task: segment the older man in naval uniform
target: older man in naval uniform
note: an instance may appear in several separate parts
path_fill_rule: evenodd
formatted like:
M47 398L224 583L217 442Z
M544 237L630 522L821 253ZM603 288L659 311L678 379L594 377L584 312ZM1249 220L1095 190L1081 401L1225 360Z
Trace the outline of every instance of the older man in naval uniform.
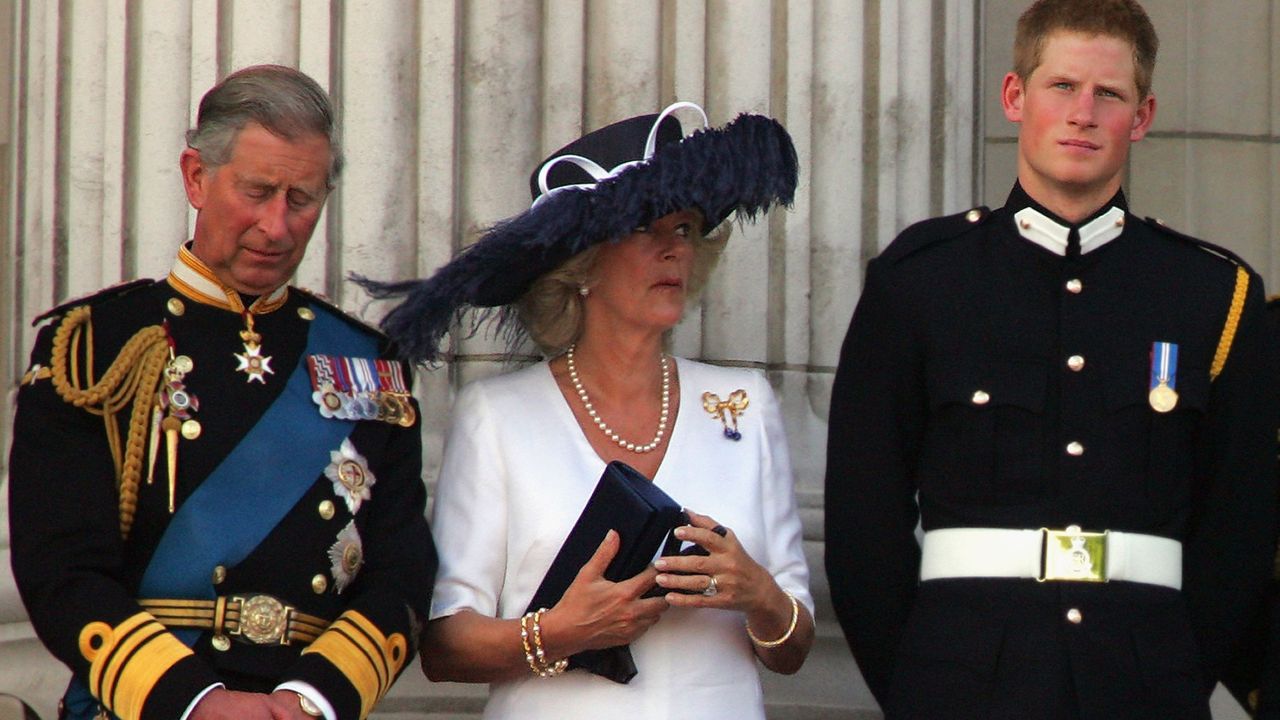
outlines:
M330 100L312 79L288 67L256 66L230 75L205 95L180 163L187 196L197 213L192 241L182 246L166 279L133 281L47 312L18 399L9 474L13 573L40 640L74 673L60 716L67 718L181 719L364 718L415 653L417 620L427 613L436 557L424 515L420 436L406 368L387 360L384 338L314 297L287 285L302 257L341 164Z
M888 718L1209 719L1208 697L1267 582L1275 534L1274 425L1277 386L1265 374L1270 364L1261 279L1233 254L1133 214L1120 187L1130 147L1148 132L1157 106L1150 86L1158 41L1144 10L1133 0L1042 0L1018 21L1014 69L1003 81L1005 117L1018 124L1018 178L1004 207L926 221L904 231L867 269L865 285L842 350L831 403L826 490L826 565L839 620L860 668Z

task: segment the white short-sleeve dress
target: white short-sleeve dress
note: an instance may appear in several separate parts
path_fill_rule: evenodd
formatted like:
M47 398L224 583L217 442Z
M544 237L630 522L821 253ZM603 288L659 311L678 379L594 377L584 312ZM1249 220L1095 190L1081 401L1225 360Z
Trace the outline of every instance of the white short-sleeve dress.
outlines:
M606 465L592 448L555 381L546 362L473 383L462 389L455 406L432 513L432 527L441 559L431 610L432 619L467 609L505 619L521 617ZM680 386L680 407L667 452L653 481L684 507L710 516L733 530L749 554L813 612L783 424L773 392L761 371L722 368L677 358ZM484 718L633 718L764 719L764 709L756 662L741 613L714 609L672 608L631 647L638 674L625 685L577 669L551 679L529 676L492 684ZM736 389L746 390L750 404L739 420L740 441L726 437L721 422L704 411L701 396L708 391L725 398Z

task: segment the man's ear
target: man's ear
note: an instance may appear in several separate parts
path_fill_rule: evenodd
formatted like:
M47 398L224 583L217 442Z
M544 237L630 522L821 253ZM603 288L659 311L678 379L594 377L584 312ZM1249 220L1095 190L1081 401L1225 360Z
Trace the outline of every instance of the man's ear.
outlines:
M1143 139L1153 124L1156 107L1156 97L1152 93L1147 95L1145 99L1140 102L1134 117L1130 135L1130 142L1136 142Z
M207 194L207 187L212 170L204 164L199 151L189 147L183 150L180 156L180 167L185 191L191 206L199 211L205 203Z
M1025 97L1025 91L1022 79L1015 72L1008 72L1004 78L1002 87L1001 100L1005 116L1009 121L1017 123L1022 121L1022 108Z

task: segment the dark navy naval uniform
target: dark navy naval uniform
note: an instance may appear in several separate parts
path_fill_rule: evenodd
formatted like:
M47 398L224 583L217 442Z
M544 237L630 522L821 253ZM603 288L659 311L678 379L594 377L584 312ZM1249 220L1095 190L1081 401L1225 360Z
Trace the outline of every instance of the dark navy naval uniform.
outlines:
M351 419L321 416L309 377L308 356L376 358L387 349L383 338L310 295L290 288L278 308L254 316L259 378L247 372L246 322L242 314L196 301L165 281L137 281L57 309L35 343L31 369L19 392L9 473L12 562L21 595L38 636L74 674L67 715L86 716L70 705L100 704L120 718L178 719L200 692L218 682L233 690L269 692L281 683L300 682L318 691L341 719L365 717L415 652L418 621L426 616L437 558L425 518L417 407L406 393L391 401L397 412L370 413ZM115 442L101 415L67 401L55 388L56 375L83 390L106 380L112 361L133 356L142 337L172 346L160 361L186 371L164 393L180 417L157 425L150 389L143 391L145 411L133 425L132 401L114 412ZM145 433L135 508L122 502L113 447L123 455L131 432ZM80 333L57 333L78 308L90 309ZM174 445L173 511L170 507L170 439ZM140 360L120 363L130 373Z
M844 344L831 399L826 488L826 567L839 620L861 671L889 718L1209 718L1207 697L1269 577L1275 529L1274 439L1275 383L1263 380L1269 361L1261 280L1233 255L1129 214L1122 192L1078 226L1062 222L1015 186L1004 208L926 221L908 229L868 266L865 285ZM1080 581L1082 567L1108 582ZM925 532L923 557L915 532L918 520Z

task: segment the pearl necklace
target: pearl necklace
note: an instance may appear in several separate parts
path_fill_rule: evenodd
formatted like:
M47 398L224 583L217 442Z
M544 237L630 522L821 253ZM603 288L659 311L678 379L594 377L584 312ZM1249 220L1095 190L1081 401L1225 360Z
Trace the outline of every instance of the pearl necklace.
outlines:
M571 382L589 415L599 429L611 440L624 449L637 453L651 452L659 446L666 432L669 416L670 392L670 372L668 355L663 354L660 358L662 373L661 400L662 408L656 433L652 441L644 445L638 445L621 437L600 418L591 401L579 377L575 362L575 354L576 344L569 346L565 354L567 367Z

